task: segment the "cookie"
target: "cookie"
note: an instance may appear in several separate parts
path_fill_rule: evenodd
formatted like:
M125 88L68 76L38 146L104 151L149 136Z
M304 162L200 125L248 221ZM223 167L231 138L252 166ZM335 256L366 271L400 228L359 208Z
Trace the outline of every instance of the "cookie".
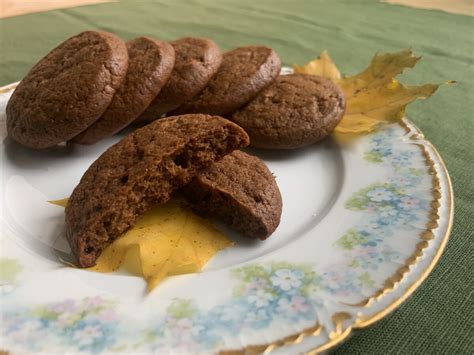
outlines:
M274 177L261 159L239 151L235 151L217 162L193 179L191 183L184 187L181 191L191 204L196 213L206 216L216 217L244 235L253 239L265 239L271 235L279 225L282 209L282 198Z
M232 151L248 144L248 136L240 127L221 117L197 114L172 117L156 121L132 133L111 147L104 153L89 167L72 193L66 208L66 235L74 256L81 267L92 266L103 249L115 239L135 224L137 217L155 204L167 201L173 191L187 184L199 172Z
M281 67L280 57L270 48L261 46L249 46L235 49L224 54L222 63L218 71L205 88L190 101L178 108L175 112L176 114L187 113L201 113L221 115L227 115L240 107L255 97L259 92L270 84L279 74Z
M111 102L115 93L120 86L126 74L128 63L127 49L124 42L114 35L106 32L87 31L70 38L54 49L34 66L17 87L9 101L6 109L8 134L12 139L25 146L36 149L48 148L71 139L96 121L104 112Z
M342 118L345 110L345 98L343 93L337 85L322 77L304 74L280 75L276 81L260 93L255 99L233 114L231 120L244 128L250 137L251 145L255 147L269 149L293 149L309 145L318 142L330 134Z
M212 40L204 38L198 38L187 37L169 43L174 47L176 58L175 65L171 76L167 83L143 114L138 118L137 122L150 122L160 117L164 114L178 107L182 104L190 100L204 88L220 67L222 60L222 55L219 48Z
M116 93L112 101L107 109L101 117L83 132L74 138L73 141L80 144L92 144L97 142L102 139L113 135L125 127L142 113L165 85L172 72L175 60L174 48L166 42L162 42L148 37L139 37L127 42L127 47L129 59L128 71L122 84Z

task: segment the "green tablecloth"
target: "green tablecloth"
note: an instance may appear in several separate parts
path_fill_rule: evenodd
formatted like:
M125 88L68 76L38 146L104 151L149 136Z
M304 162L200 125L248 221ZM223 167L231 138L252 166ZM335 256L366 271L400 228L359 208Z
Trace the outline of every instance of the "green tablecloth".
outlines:
M378 353L401 354L474 354L474 252L473 243L474 217L473 160L474 132L474 18L470 17L382 4L371 0L268 1L253 0L218 1L208 0L170 1L122 1L118 3L89 6L16 17L0 20L0 86L21 79L32 65L54 46L69 36L86 29L99 28L114 32L126 39L145 34L166 40L192 35L212 37L223 49L254 43L265 44L275 48L286 64L303 63L318 55L321 50L327 49L344 73L354 73L363 68L376 51L394 51L409 47L424 57L417 68L402 78L409 83L440 82L456 79L457 85L444 86L428 101L417 102L408 109L408 115L418 126L438 149L445 160L453 181L455 196L455 224L447 249L433 273L413 296L394 313L370 328L359 332L333 352L337 354L374 354Z

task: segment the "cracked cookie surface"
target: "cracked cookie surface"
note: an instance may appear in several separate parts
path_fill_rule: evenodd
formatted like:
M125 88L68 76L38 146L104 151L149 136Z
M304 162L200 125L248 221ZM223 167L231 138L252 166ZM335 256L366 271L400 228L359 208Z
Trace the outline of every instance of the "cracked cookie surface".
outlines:
M96 121L105 111L125 77L128 65L128 56L125 44L120 38L108 32L86 31L68 39L53 50L36 64L19 84L9 101L6 109L8 134L12 139L25 146L36 149L41 149L55 146L60 143L71 139Z
M165 85L172 72L175 60L174 49L170 44L147 37L138 37L126 43L129 57L129 64L126 76L107 109L100 118L84 131L72 139L75 143L84 144L93 144L100 140L113 135L125 127L142 113Z
M218 70L222 62L222 55L218 46L211 39L201 38L187 37L170 42L174 49L176 56L175 65L172 73L167 83L150 105L137 120L139 122L150 122L158 118L164 114L178 107L182 104L190 100L200 92L201 92Z
M175 112L176 114L189 113L201 113L221 115L226 115L237 109L252 99L263 89L273 82L280 72L281 66L280 58L273 49L261 46L249 46L237 48L231 51L224 53L222 64L217 72L204 89L190 101L179 107Z
M232 115L231 120L243 127L250 136L251 146L269 149L294 149L315 143L323 139L331 133L342 118L345 110L345 98L343 93L337 85L322 77L304 74L292 74L280 76L269 86L250 102Z

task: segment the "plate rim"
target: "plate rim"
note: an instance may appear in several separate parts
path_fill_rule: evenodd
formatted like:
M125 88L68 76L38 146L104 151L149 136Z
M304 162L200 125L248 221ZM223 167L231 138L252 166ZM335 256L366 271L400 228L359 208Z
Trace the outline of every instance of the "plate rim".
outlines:
M394 311L406 301L423 283L431 273L440 260L448 242L452 231L454 216L454 193L450 176L446 164L435 146L426 138L421 130L410 120L405 115L397 124L407 131L409 141L419 141L418 145L420 146L426 162L430 170L430 174L433 178L433 189L440 189L439 178L441 174L445 174L448 195L447 206L449 212L445 234L440 239L440 243L427 267L421 271L417 279L409 285L405 291L392 302L368 318L355 320L353 324L342 330L342 324L345 319L343 313L332 315L342 315L333 319L337 330L334 337L330 338L324 343L305 352L309 355L315 355L329 350L343 343L349 336L378 322ZM219 355L238 354L244 355L253 351L264 354L269 354L273 351L284 346L291 346L301 343L306 338L319 336L323 327L316 322L316 325L285 337L266 344L249 345L241 349L219 351ZM392 286L383 288L362 302L361 306L368 307L375 300L396 289ZM404 264L401 268L418 265L419 257L413 262ZM402 281L410 270L407 270L396 280L395 284ZM436 172L436 162L432 159L433 155L438 160L440 173ZM425 247L416 247L415 253L420 252L422 257ZM438 227L427 227L425 232L430 232ZM433 198L433 202L438 202L443 196ZM432 156L426 149L432 149ZM437 215L436 221L440 220L441 216Z
M415 141L417 140L423 142L422 146L424 147L423 152L425 152L428 146L439 161L440 168L441 172L445 174L448 190L449 198L447 202L449 211L447 228L432 259L426 268L422 271L417 279L411 284L407 288L399 297L383 309L366 319L356 321L353 325L349 327L337 337L307 352L310 355L314 355L330 349L340 344L347 338L356 331L364 329L383 319L399 307L418 289L432 272L440 260L448 242L452 231L454 216L454 193L450 176L446 165L441 155L433 144L428 140L420 129L410 120L405 116L398 124L413 134L408 138ZM428 160L430 169L435 167L436 163L431 158ZM435 169L429 174L437 178L438 174ZM417 264L416 260L414 263L408 263L404 266L412 266ZM369 301L374 298L374 296L369 298ZM404 274L399 281L403 280ZM421 248L421 252L425 249L426 248ZM381 291L385 294L385 289ZM394 290L387 290L390 292Z
M328 350L340 344L352 334L356 331L366 328L375 323L381 320L400 306L416 291L432 272L434 268L439 262L448 242L453 228L454 212L454 193L450 176L446 164L435 146L428 140L420 129L410 120L405 116L397 124L406 130L410 135L408 139L414 141L420 141L419 145L422 149L427 164L430 169L430 174L433 178L433 188L439 188L439 175L443 173L446 178L446 182L448 198L447 202L448 216L446 231L444 235L440 238L440 242L435 253L426 268L421 271L419 277L407 287L405 291L392 302L376 313L369 317L364 319L357 319L343 331L338 332L335 337L327 339L328 341L306 352L311 355L320 353ZM241 349L221 350L218 354L226 354L230 351L233 354L244 354L248 351L256 348L263 353L267 354L280 347L294 345L303 341L305 337L317 336L320 334L321 326L317 324L314 326L303 330L299 332L271 342L266 344L261 344L249 345ZM373 301L394 290L393 286L386 286L364 301L360 304L367 308ZM0 87L0 94L4 94L15 89L20 82L18 81ZM413 262L407 262L402 267L412 266L418 264L418 259ZM396 282L402 281L406 275L405 271ZM423 253L424 247L418 248L417 246L416 251ZM426 231L431 231L437 227L432 228L427 228ZM437 163L433 160L432 155L439 161ZM435 170L438 163L439 173ZM427 147L431 150L433 155L428 152ZM442 218L438 214L437 222ZM433 200L438 201L442 196Z

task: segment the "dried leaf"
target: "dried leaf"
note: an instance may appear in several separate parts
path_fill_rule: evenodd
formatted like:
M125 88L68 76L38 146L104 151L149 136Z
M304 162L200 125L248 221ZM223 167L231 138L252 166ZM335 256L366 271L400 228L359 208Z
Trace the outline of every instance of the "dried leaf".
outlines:
M354 76L347 76L341 79L337 79L331 74L326 74L325 68L331 66L326 61L323 65L322 59L324 51L321 55L321 60L313 61L311 67L298 68L299 72L322 75L336 82L346 94L346 111L343 118L335 130L336 133L345 133L356 134L374 131L381 123L397 121L404 117L406 106L414 100L428 98L436 91L439 85L429 84L418 86L405 86L393 78L408 68L414 67L420 58L413 55L410 49L395 53L377 54L365 70ZM325 60L329 60L335 67L328 55Z
M233 243L207 221L195 215L178 201L173 201L166 204L159 205L140 217L136 224L133 228L117 239L103 251L97 260L96 265L88 270L107 273L122 268L133 274L144 277L148 284L147 288L149 292L167 276L197 272L201 270L210 259L220 250L232 245Z
M415 57L409 49L394 53L377 54L373 57L368 67L360 73L354 76L346 76L338 83L348 97L352 97L356 95L360 92L367 91L371 89L375 90L380 87L390 84L395 77L403 72L407 68L413 68L422 57Z
M363 90L348 99L348 103L346 112L341 123L337 126L335 131L341 133L359 133L374 131L380 123L395 121L404 118L406 106L413 101L420 98L426 98L432 95L437 89L439 85L429 84L418 86L404 86L395 80L391 84L378 87L375 92L368 90Z
M49 203L63 207L66 207L67 203L69 198L64 198L62 199L56 200L52 200L48 201Z
M334 80L338 80L342 77L338 69L330 57L327 51L323 51L318 59L313 60L302 67L295 65L293 66L295 73L303 73L322 76L329 79Z

